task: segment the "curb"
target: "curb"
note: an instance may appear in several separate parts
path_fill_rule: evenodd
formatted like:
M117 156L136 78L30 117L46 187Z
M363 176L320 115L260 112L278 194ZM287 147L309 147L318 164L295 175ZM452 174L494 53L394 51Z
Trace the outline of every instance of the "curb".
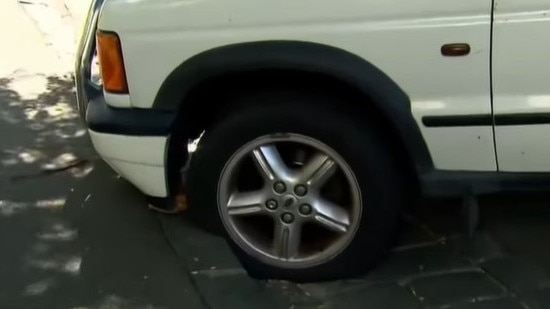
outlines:
M78 33L83 26L84 21L87 13L91 4L91 0L62 0L65 8L72 18L74 22L75 29Z

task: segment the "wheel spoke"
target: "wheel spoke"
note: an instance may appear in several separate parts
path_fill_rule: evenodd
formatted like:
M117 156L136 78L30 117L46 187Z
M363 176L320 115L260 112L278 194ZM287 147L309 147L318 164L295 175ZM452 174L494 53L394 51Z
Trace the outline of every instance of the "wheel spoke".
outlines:
M343 233L347 232L350 224L350 220L348 212L340 206L326 200L320 200L315 206L316 213L314 217L317 223L327 228L337 232Z
M252 215L260 213L264 210L262 203L263 203L263 195L261 191L252 191L250 192L237 192L232 194L227 204L228 210L228 214L232 216L243 215Z
M337 169L337 165L330 157L326 155L321 153L316 153L307 163L300 172L301 179L303 183L307 183L311 187L321 188L326 182L329 179L333 176Z
M289 178L290 174L289 169L282 159L277 148L273 145L266 145L253 150L253 157L256 164L263 177L267 180L273 180L277 179L282 180Z
M296 224L291 225L287 225L282 223L275 223L274 239L274 243L273 245L275 253L278 256L285 259L289 259L298 256L301 239L301 226Z

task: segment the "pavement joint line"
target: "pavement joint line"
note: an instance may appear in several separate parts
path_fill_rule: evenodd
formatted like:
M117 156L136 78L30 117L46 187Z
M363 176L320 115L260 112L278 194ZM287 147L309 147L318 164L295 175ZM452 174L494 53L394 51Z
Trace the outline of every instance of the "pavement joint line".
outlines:
M478 267L473 266L471 267L464 267L441 271L434 271L417 274L409 276L409 277L398 280L397 279L397 283L402 286L410 286L411 282L415 280L439 276L456 274L467 273L485 273ZM393 280L388 282L394 282Z
M416 280L440 276L457 274L466 273L483 273L480 268L475 266L469 267L464 267L441 271L435 271L427 272L419 274L412 275L402 279L394 280L396 279L378 280L366 280L362 278L344 280L348 283L352 284L354 283L358 285L358 286L348 289L352 291L358 289L368 288L381 285L392 284L396 284L400 286L405 288L410 289L412 281ZM298 284L299 286L302 284Z
M162 217L159 213L156 217L158 223L160 227L165 240L169 246L176 258L177 263L184 272L185 273L189 274L191 273L189 269L185 263L181 262L179 256L178 252L176 248L173 244L170 234L162 220ZM207 302L207 298L202 292L196 280L195 281L195 276L189 276L189 279L193 287L197 293L201 302L206 309L213 309L211 305Z
M247 274L246 270L242 268L233 268L229 269L208 269L191 271L191 274L196 276L197 275L205 275L213 278L220 277L231 276L236 275Z
M518 297L518 296L510 287L500 280L499 280L486 270L480 265L479 267L480 269L486 277L494 283L496 284L504 290L507 295L511 298L515 300L525 309L531 309L523 300Z
M507 295L500 295L496 296L485 296L475 297L475 298L457 302L441 305L434 308L441 309L448 309L457 306L483 302L500 300L508 298L507 297Z
M501 281L496 278L490 273L483 268L483 266L479 266L480 271L488 278L502 289L508 293L511 294L512 291L511 291L510 287L509 287Z
M520 307L521 305L523 309L530 309L532 308L528 306L523 300L517 298L511 297L514 299L520 304Z
M472 264L479 265L484 263L489 262L495 259L510 257L507 255L502 253L498 253L487 257L483 257L476 259L471 258L469 259Z
M424 297L420 297L416 292L414 288L412 286L408 285L408 286L403 287L406 288L409 293L422 304L424 308L429 308L425 302L424 299Z
M426 223L419 220L413 216L409 214L407 214L404 219L409 221L409 223L415 224L420 227L420 228L426 232L431 236L437 239L442 237L443 236L438 234L430 228L429 227Z
M472 266L470 267L464 267L441 271L435 271L427 272L419 274L412 275L402 279L370 280L364 278L360 278L352 279L345 280L346 283L355 284L359 285L356 287L350 288L351 291L358 289L368 288L381 285L392 284L396 284L402 287L409 289L411 285L409 284L415 280L447 275L459 274L464 273L484 273L478 268L480 267Z
M422 242L414 244L404 245L395 247L390 251L396 253L400 252L404 252L416 249L426 248L433 247L440 245L445 245L447 241L447 240L444 236L440 239L432 241Z

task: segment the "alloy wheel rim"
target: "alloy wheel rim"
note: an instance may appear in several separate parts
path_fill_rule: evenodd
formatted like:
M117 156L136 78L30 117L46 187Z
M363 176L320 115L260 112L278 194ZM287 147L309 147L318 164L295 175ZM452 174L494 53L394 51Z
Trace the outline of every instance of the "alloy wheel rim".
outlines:
M317 265L332 259L348 246L358 227L362 210L362 200L358 183L352 170L340 155L327 145L313 138L297 134L264 135L248 143L235 152L223 168L218 185L218 210L226 230L235 243L250 255L270 265L283 268L303 268Z

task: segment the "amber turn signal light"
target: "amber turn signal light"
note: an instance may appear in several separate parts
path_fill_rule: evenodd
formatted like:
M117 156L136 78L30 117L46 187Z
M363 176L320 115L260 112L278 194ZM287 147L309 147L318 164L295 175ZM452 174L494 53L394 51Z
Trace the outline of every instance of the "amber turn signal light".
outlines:
M106 92L124 94L128 94L128 89L120 41L118 35L112 32L108 32L98 31L96 35L97 43L97 49L103 85Z

